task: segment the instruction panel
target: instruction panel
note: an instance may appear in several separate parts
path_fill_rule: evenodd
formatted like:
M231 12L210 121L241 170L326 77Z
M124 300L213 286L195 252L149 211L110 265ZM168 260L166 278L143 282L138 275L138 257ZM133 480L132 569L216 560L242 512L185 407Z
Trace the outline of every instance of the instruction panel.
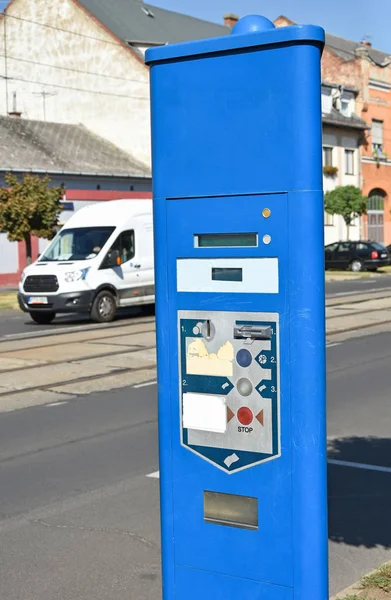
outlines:
M277 313L249 313L208 311L179 311L180 364L181 384L181 418L182 444L229 473L244 469L279 456L280 450L279 371L279 321Z

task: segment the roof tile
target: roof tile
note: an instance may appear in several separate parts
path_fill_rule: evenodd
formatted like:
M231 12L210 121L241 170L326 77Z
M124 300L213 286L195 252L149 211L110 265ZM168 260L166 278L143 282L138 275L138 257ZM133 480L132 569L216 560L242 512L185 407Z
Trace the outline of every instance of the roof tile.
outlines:
M82 6L93 15L106 27L121 40L127 42L139 42L159 44L174 43L185 41L214 37L229 34L231 30L227 27L175 12L159 8L149 4L145 4L142 0L117 0L110 2L106 0L78 0Z

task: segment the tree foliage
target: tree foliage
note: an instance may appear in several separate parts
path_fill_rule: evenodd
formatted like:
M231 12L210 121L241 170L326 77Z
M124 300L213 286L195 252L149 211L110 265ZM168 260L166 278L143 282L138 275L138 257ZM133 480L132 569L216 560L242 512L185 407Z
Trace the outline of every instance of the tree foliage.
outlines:
M21 182L15 174L7 174L5 179L6 187L0 188L0 231L7 233L9 241L26 241L27 259L31 258L31 235L48 239L52 239L56 233L58 219L62 209L60 203L64 192L63 187L49 187L50 177L42 177L30 174L25 174Z
M347 186L340 186L331 191L328 191L325 195L325 210L330 214L337 214L342 216L347 227L349 227L354 219L366 213L368 200L367 197L363 196L361 190L357 187L351 185Z

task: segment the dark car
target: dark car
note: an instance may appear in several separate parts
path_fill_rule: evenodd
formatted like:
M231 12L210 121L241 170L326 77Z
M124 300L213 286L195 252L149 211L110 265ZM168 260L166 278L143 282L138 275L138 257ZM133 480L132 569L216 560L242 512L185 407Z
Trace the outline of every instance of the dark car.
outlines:
M341 269L339 270L349 269L355 272L365 270L375 271L377 268L387 266L390 262L390 257L386 248L378 243L366 240L361 240L357 241L337 242L325 247L325 265L326 269Z

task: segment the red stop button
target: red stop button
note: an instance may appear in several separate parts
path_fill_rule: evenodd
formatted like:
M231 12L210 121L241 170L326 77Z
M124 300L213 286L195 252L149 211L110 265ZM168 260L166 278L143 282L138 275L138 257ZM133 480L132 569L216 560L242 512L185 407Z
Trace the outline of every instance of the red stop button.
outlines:
M242 425L247 426L251 424L253 420L254 417L252 412L250 408L246 407L242 407L238 410L237 415L237 417L239 421Z

